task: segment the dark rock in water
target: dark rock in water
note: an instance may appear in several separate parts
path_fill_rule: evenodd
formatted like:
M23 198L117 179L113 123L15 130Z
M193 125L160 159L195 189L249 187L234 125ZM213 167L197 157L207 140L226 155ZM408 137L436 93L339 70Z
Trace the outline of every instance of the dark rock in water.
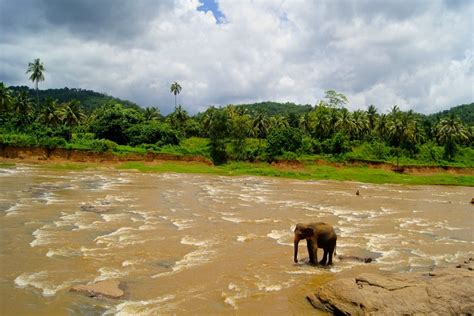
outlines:
M107 212L111 210L110 208L99 207L94 205L88 204L84 204L80 207L82 211L98 213L103 213Z
M168 269L172 268L175 264L175 262L173 261L161 261L157 263L158 266Z
M364 257L349 255L339 255L336 257L340 260L351 260L360 261L365 263L369 263L373 261L373 258L369 257Z
M474 204L474 198L471 199L471 204Z
M110 298L117 299L121 298L124 294L123 290L120 287L120 281L116 280L105 280L107 281L102 281L95 283L87 285L78 285L71 288L71 291L78 292L86 294L91 297L105 297Z
M357 315L374 314L379 315L423 314L454 315L467 314L472 315L474 311L474 275L473 266L474 262L472 258L455 268L437 268L429 273L414 272L410 273L378 274L364 273L355 278L345 278L332 281L322 286L313 294L306 297L315 308L339 315Z

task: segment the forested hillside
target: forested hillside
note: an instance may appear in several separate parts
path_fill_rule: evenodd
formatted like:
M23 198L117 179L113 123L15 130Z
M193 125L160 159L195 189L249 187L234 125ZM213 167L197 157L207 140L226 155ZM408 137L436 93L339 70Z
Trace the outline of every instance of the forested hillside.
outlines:
M82 89L65 87L65 88L54 89L38 90L39 101L44 102L48 97L60 103L68 102L74 100L79 101L83 109L88 113L89 113L107 103L114 102L120 103L127 107L140 108L137 104L127 100L122 100L102 93L94 92L96 91ZM27 91L30 98L36 99L36 90L25 86L11 86L9 89L16 92L22 90Z
M40 99L36 100L35 90L7 87L0 82L0 145L55 147L99 151L128 152L168 152L206 156L219 165L228 161L264 161L306 159L335 159L339 161L374 161L407 164L474 167L474 163L472 111L473 104L459 106L447 111L428 116L409 111L402 111L396 104L388 111L381 114L373 104L366 110L349 111L346 107L348 100L344 95L332 90L327 91L324 99L318 101L314 106L289 103L266 102L242 105L230 105L220 108L210 107L203 113L191 116L182 106L177 104L174 111L166 116L162 116L157 108L141 108L135 104L91 91L65 88L39 91ZM176 97L181 87L176 83Z
M289 102L283 103L274 102L270 101L261 102L257 103L249 104L236 105L237 108L245 109L251 112L257 112L261 111L268 115L274 116L278 114L283 116L292 115L301 115L311 111L312 106L308 104L309 105L301 105Z
M436 121L445 117L447 117L453 114L458 117L459 117L460 120L466 124L470 125L474 125L474 103L469 103L471 104L466 104L455 106L451 108L448 110L443 111L433 114L429 115L428 117L434 121Z

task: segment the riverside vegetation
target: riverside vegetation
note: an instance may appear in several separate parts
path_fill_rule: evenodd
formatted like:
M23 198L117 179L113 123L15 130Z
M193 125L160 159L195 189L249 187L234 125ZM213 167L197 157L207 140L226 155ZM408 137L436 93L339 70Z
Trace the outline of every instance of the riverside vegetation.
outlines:
M9 87L0 82L0 146L13 146L77 149L98 152L112 152L117 155L132 153L145 154L149 152L183 155L199 155L212 160L215 165L223 165L218 170L208 167L215 173L230 172L285 176L305 178L356 180L370 182L470 184L472 176L459 179L451 175L440 175L440 179L426 178L422 180L400 180L401 175L380 170L367 171L364 167L352 167L342 172L336 167L314 165L316 160L342 164L346 162L393 164L399 171L404 166L427 166L473 168L474 164L474 103L458 106L448 111L430 115L424 115L410 111L403 111L396 105L387 113L379 113L373 104L366 110L349 111L346 107L348 100L344 95L332 90L326 91L325 98L313 106L288 103L265 102L245 105L228 105L222 108L210 107L204 112L191 116L176 100L182 88L176 81L171 85L171 92L175 95L175 110L164 117L156 107L142 108L135 104L91 91L78 89L60 89L38 90L37 83L44 78L42 64L35 60L27 70L33 74L30 78L36 83L36 91L25 87ZM302 166L301 170L293 171L272 169L267 163L277 161L298 161ZM144 164L134 164L136 168L154 170ZM174 168L183 168L174 163Z

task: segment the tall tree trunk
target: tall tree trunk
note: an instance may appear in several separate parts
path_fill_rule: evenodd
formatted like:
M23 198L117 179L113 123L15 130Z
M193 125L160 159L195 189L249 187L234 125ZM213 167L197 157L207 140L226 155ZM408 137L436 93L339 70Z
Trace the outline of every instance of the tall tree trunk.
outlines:
M35 84L36 90L36 97L37 101L36 112L40 111L39 110L39 101L38 86L38 82L37 80Z

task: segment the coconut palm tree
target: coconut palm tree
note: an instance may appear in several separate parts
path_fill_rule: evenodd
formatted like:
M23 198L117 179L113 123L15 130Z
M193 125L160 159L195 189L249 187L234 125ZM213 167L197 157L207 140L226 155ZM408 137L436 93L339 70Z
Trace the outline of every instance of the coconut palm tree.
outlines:
M445 145L445 150L444 155L446 159L451 160L454 156L456 152L456 145L458 141L469 140L469 135L468 131L464 126L458 117L452 114L448 117L443 119L438 123L437 128L437 136L440 142Z
M175 81L171 86L170 88L170 92L172 92L174 94L175 98L175 110L177 106L177 95L181 92L182 88L179 84L179 83Z
M270 118L270 124L271 128L287 128L289 127L289 123L286 117L278 114Z
M340 114L335 124L336 129L346 134L347 135L351 135L355 128L355 124L351 113L345 108L343 108L340 112Z
M331 120L330 109L325 102L321 101L315 107L310 113L309 111L308 117L310 128L312 136L321 140L327 138L331 133L332 128L330 125Z
M368 106L367 115L369 122L369 126L370 130L374 130L376 122L377 114L377 110L375 106L373 105Z
M52 127L56 127L59 123L61 120L60 115L61 117L61 113L58 108L57 101L49 97L48 96L43 104L42 102L42 108L40 109L39 118L38 116L39 121L48 126Z
M29 79L35 83L36 94L37 102L37 109L40 109L39 108L38 85L39 81L43 81L45 80L43 72L45 71L44 65L43 64L38 57L34 61L29 63L28 66L26 73L31 73Z
M266 138L269 128L269 120L265 113L263 111L259 111L255 116L253 119L252 124L252 129L253 133L257 138L262 139Z
M366 135L368 135L370 130L371 130L369 126L370 122L367 113L364 111L358 110L353 112L352 116L354 124L353 136L357 139L362 140L364 139Z
M3 82L0 82L0 112L6 112L10 109L11 101L12 103L12 98L10 90L5 86Z
M154 121L159 120L159 118L160 114L158 109L154 107L148 107L144 110L143 114L145 122L146 121Z
M80 102L76 100L73 100L62 104L61 108L60 109L60 115L61 121L65 124L69 126L75 126L79 124L84 120L85 116L80 105Z
M307 113L300 115L300 117L298 123L299 128L305 133L309 133L311 129L311 122Z
M388 116L385 114L381 114L378 119L377 121L376 130L378 134L378 135L382 142L385 142L386 138L386 137L388 134Z
M22 90L16 94L13 101L13 105L12 109L18 119L17 123L21 125L27 124L32 120L33 109L32 102L29 96L28 91Z

